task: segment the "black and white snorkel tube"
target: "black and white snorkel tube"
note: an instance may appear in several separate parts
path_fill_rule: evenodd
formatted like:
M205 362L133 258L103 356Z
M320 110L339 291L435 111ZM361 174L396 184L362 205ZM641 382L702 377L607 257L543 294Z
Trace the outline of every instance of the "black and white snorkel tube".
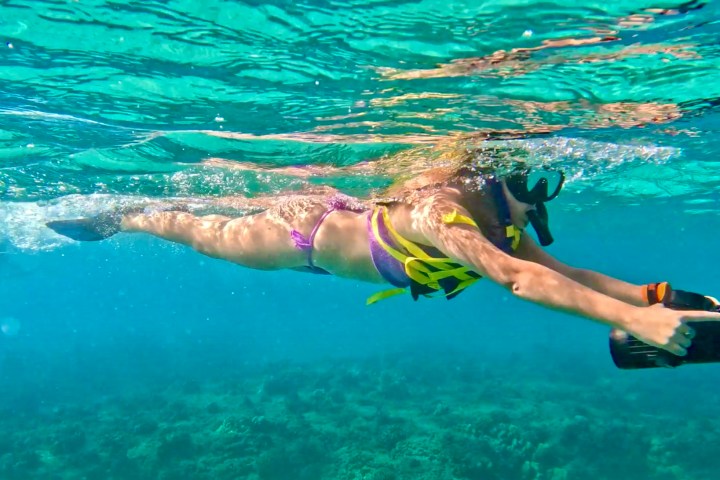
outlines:
M543 246L547 246L553 243L554 239L549 228L549 217L545 203L557 197L564 183L565 176L561 171L540 169L538 170L524 169L509 175L505 178L508 189L517 200L534 206L535 208L527 212L528 219L537 235L539 243ZM549 179L552 175L556 176L552 185ZM531 179L531 175L536 178Z

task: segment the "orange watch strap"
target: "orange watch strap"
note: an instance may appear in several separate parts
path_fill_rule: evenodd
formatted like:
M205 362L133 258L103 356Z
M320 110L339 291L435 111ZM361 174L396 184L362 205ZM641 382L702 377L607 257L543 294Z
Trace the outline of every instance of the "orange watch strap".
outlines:
M643 287L642 294L643 299L650 305L661 303L666 296L671 290L671 287L668 282L658 282L649 284Z

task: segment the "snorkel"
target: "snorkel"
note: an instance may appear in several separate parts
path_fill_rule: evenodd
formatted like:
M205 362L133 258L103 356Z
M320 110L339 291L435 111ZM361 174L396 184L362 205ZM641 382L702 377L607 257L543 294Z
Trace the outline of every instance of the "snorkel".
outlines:
M564 183L564 175L561 171L541 169L537 170L525 169L513 173L507 176L505 181L509 191L518 201L532 205L535 208L527 212L528 219L537 235L539 243L543 246L547 246L553 243L554 239L549 228L549 217L545 203L557 197Z
M536 204L534 209L527 212L527 216L537 235L539 243L543 246L547 246L553 243L554 239L549 229L549 219L547 209L542 201Z

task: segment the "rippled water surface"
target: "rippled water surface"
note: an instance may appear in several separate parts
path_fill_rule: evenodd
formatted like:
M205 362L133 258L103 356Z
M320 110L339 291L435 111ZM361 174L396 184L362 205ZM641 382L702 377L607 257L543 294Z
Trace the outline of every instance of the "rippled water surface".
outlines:
M0 7L0 34L3 38L0 74L0 200L31 203L77 193L139 194L156 196L246 193L301 187L299 180L236 171L227 162L252 162L263 166L309 164L346 165L465 133L501 133L528 137L515 143L541 161L560 163L573 171L576 191L592 189L576 203L592 203L591 195L682 197L683 201L709 201L720 180L716 167L719 148L714 139L719 123L716 106L720 93L720 5L716 2L619 2L427 1L119 2L10 0ZM353 178L355 188L364 186L364 178Z

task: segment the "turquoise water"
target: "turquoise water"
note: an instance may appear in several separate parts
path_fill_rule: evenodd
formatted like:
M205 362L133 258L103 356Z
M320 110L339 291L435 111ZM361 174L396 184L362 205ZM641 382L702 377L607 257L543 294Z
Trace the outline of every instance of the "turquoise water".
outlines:
M564 2L314 1L300 2L173 2L7 1L0 6L0 322L0 479L547 480L596 479L696 480L717 478L719 367L691 365L674 370L619 371L609 359L606 327L522 302L491 283L478 285L451 302L395 298L369 308L363 302L378 288L342 279L243 269L146 236L120 235L100 244L78 244L56 236L42 225L49 219L77 216L133 200L181 198L192 203L226 195L252 196L302 190L309 185L331 184L355 195L367 195L386 185L386 179L359 175L296 177L271 170L288 165L347 166L416 148L428 147L463 133L503 132L507 139L490 142L497 155L521 156L529 163L563 167L569 179L566 189L549 207L556 241L548 250L563 261L639 283L669 279L677 288L720 295L712 239L719 226L720 3Z

